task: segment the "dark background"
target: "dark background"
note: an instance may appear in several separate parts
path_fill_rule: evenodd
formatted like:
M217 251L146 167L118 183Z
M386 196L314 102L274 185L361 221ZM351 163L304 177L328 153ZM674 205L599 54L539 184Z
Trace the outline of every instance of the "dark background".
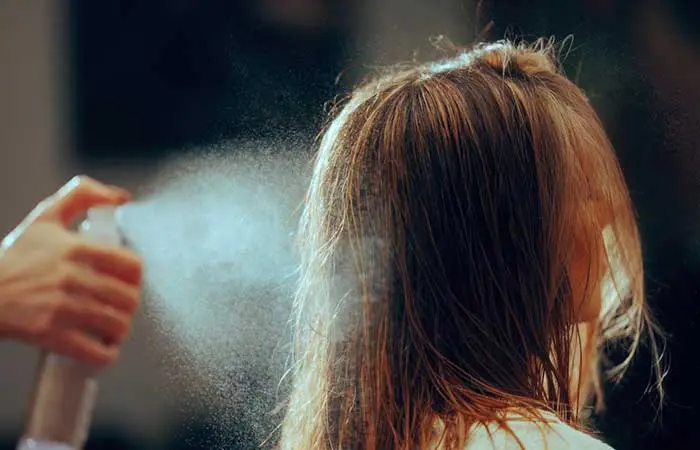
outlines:
M401 1L299 0L149 0L73 0L69 2L71 129L76 155L81 161L148 164L195 146L238 138L261 138L294 135L313 137L324 119L326 102L348 91L372 63L387 64L412 58L414 42L421 46L419 58L431 55L427 37L445 32L438 22L425 25L419 9L398 12ZM423 0L424 8L459 11L465 27L452 39L467 44L492 20L493 25L483 38L556 36L560 40L573 33L575 38L564 61L567 73L581 84L598 110L617 149L639 213L645 252L650 304L668 335L669 374L666 380L667 400L659 416L653 396L643 396L652 374L644 351L622 384L608 387L608 412L595 418L605 440L618 449L700 449L700 434L694 427L700 418L697 410L700 372L696 345L700 290L700 213L700 160L696 147L700 137L700 5L692 0L658 1L589 0L555 1L488 1L480 6L456 0ZM212 448L209 439L217 430L215 417L182 415L174 420L169 449ZM390 16L383 36L391 38L394 29L399 51L366 53L369 6L382 3L397 9L395 22ZM112 430L107 425L93 432L88 448L121 449L155 448L151 443L127 438L130 430ZM226 448L255 448L242 438L248 431L243 427L232 434ZM409 35L415 41L397 42Z

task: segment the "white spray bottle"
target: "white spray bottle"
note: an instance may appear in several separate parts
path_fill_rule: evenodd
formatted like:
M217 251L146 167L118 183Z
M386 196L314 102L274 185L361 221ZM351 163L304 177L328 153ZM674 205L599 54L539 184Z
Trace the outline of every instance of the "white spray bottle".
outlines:
M87 437L97 390L97 381L98 369L69 358L56 354L48 353L42 355L34 389L29 417L23 437L18 446L18 450L82 450ZM95 207L88 211L87 217L82 223L79 229L80 234L89 240L109 245L122 245L122 240L115 215L117 209L113 207Z

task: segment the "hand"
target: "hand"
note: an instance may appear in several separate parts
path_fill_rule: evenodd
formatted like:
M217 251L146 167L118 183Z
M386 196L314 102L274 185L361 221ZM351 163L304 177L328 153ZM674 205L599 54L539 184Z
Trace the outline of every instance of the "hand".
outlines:
M21 340L93 365L102 366L112 363L118 354L119 345L127 335L139 301L141 278L141 262L133 252L121 247L96 244L82 239L80 235L68 230L68 226L94 205L120 205L129 199L129 195L121 189L103 185L87 177L76 177L52 196L40 203L20 225L2 241L0 249L0 337Z

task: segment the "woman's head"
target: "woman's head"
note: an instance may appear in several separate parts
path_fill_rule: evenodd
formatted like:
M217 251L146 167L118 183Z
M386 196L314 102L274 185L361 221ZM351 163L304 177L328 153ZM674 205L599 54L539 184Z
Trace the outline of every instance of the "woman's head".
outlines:
M294 390L285 425L284 448L414 448L430 441L436 421L444 422L446 443L463 443L468 428L477 422L502 421L502 411L513 407L532 412L550 408L568 420L575 421L583 385L597 385L597 355L604 342L616 337L628 337L632 354L646 322L639 237L628 192L612 148L597 117L583 93L559 72L549 46L525 47L504 42L481 46L448 60L395 73L359 88L331 123L323 136L302 218L302 273L296 306L299 344ZM588 321L590 333L584 347L577 325Z

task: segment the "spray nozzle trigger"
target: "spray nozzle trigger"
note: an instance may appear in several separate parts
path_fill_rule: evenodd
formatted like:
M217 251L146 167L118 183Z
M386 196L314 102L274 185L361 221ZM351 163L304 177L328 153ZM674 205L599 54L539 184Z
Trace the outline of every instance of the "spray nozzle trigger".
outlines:
M116 215L118 208L111 206L98 206L88 210L86 219L81 224L79 228L79 233L84 237L89 240L109 245L122 245L122 238L117 221Z

